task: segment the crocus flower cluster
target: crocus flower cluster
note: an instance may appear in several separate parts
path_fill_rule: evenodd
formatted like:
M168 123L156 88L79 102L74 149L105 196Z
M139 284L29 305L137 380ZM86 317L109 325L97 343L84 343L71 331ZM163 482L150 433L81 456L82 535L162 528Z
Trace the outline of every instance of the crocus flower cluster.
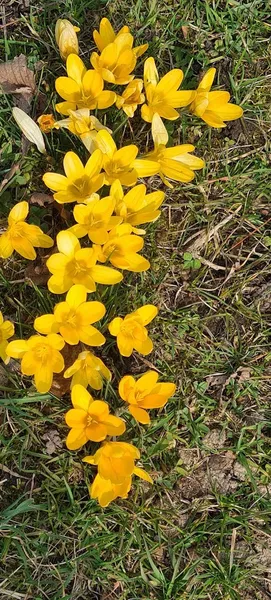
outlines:
M140 457L140 452L133 444L119 439L126 431L126 423L103 398L94 398L87 388L100 392L105 386L107 394L112 374L102 359L92 351L105 345L107 332L111 335L111 347L115 344L124 361L135 352L147 357L155 347L148 328L158 313L158 308L152 304L137 305L131 313L123 308L122 315L107 314L107 306L95 298L97 285L112 286L125 282L126 272L140 273L152 268L149 260L143 255L146 226L160 218L165 192L152 188L152 177L160 178L167 187L173 187L173 182L192 182L196 171L204 168L204 160L194 155L195 147L191 144L169 145L169 136L163 120L174 121L180 117L180 109L185 108L212 127L224 127L227 121L242 117L242 108L230 103L228 91L211 91L216 69L209 69L196 90L180 89L184 76L181 69L173 69L160 78L153 57L145 59L143 79L134 76L137 60L147 51L148 44L134 47L134 39L127 25L116 33L107 18L103 18L93 37L98 50L92 53L89 66L79 57L78 28L66 20L57 20L55 33L61 56L66 62L66 74L56 78L56 90L61 99L53 108L66 118L56 121L52 113L38 117L39 127L27 116L22 119L17 113L16 121L31 142L38 129L37 147L45 148L42 133L65 130L77 137L78 153L70 150L64 155L62 172L48 170L43 177L44 184L52 191L55 202L62 205L72 205L69 227L56 233L56 247L47 255L48 287L54 301L55 295L66 295L54 305L51 312L37 316L33 325L35 334L26 339L8 339L14 336L14 325L0 314L0 357L7 364L11 357L21 361L21 371L24 376L33 377L36 389L42 394L50 391L55 373L70 381L72 407L66 413L65 420L68 429L66 445L71 452L90 444L102 443L84 458L84 462L97 467L97 473L90 487L90 495L104 507L117 498L126 498L132 484L133 474L152 484L151 476L135 463ZM159 381L157 372L153 370L141 374L137 379L128 374L121 378L118 388L121 415L127 410L131 419L142 425L149 425L153 410L163 408L176 391L175 383ZM27 260L36 259L36 248L51 248L55 242L37 226L26 222L29 210L28 202L24 201L15 205L9 213L7 225L0 237L0 258L9 259L14 250ZM154 146L141 156L137 144L119 145L107 124L114 126L109 112L97 116L96 111L108 109L114 105L125 119L132 118L140 105L142 118L149 126ZM73 346L78 353L72 363L65 364L68 346Z

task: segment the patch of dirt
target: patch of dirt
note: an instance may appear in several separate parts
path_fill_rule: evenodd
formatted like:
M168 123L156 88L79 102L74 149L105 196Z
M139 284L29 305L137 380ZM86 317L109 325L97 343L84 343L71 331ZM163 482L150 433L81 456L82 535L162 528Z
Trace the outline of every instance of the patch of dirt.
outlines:
M239 487L240 483L246 479L246 471L244 467L237 462L234 453L230 451L224 453L211 455L206 457L199 461L198 454L194 449L188 449L184 452L182 449L179 454L186 468L192 472L188 475L180 479L177 485L178 491L181 497L190 500L217 492L223 494L232 493ZM211 444L218 438L218 431L211 438Z

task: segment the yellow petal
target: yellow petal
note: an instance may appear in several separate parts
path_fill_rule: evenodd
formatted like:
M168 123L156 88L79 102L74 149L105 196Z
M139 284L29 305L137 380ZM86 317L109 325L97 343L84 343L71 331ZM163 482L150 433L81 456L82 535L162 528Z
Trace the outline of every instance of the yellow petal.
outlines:
M4 259L9 258L12 254L14 249L9 236L9 235L5 233L1 235L0 236L0 257Z
M47 335L46 339L48 344L54 349L60 351L58 350L62 350L65 344L65 343L61 336L55 333L51 333Z
M153 161L146 159L137 159L133 161L133 166L136 171L138 175L138 177L146 177L154 175L158 173L160 168L159 163L155 161Z
M216 112L220 118L224 121L233 120L240 118L243 114L243 109L239 106L231 103L227 103L227 104L220 106L216 107Z
M216 128L221 128L226 127L226 125L220 115L213 111L206 110L202 116L201 118L210 126Z
M28 214L29 210L29 206L27 202L26 201L22 201L22 202L16 204L11 210L8 217L8 224L11 225L20 221L24 221L26 218Z
M86 389L81 385L78 384L73 387L71 395L72 404L75 409L79 409L83 411L88 412L89 408L93 401L92 397Z
M136 351L145 356L151 353L153 349L153 345L152 341L148 336L146 339L142 341L138 340L134 340L134 347Z
M68 77L58 77L55 82L55 87L58 94L65 100L70 103L75 104L79 101L81 97L81 93L80 86L72 79ZM69 114L65 111L61 110L62 114ZM60 108L64 108L61 105Z
M120 418L116 416L112 415L108 415L103 421L107 428L107 435L116 436L121 435L125 432L126 428L125 422Z
M123 280L123 275L119 272L109 267L101 265L95 265L92 269L92 275L95 282L98 283L109 285L114 285L118 283Z
M98 132L95 142L98 147L102 152L102 153L108 155L111 159L117 149L116 145L111 135L107 131L103 130L102 130Z
M152 484L153 484L153 481L151 477L144 469L137 467L135 467L133 471L134 474L144 480Z
M176 91L179 87L180 86L183 79L183 73L181 69L172 69L172 70L162 77L156 87L156 93L163 94L167 96L173 91Z
M66 101L68 102L62 102L55 105L56 111L61 114L65 115L69 115L69 114L71 110L74 111L76 110L76 103L74 102L70 102Z
M133 405L129 405L129 411L136 420L140 423L145 424L149 424L150 422L150 417L146 410L143 409Z
M108 328L111 335L116 336L117 336L120 330L123 320L121 317L116 317L109 323Z
M214 68L210 68L204 75L198 87L199 90L210 91L211 88L215 77L216 71L216 69Z
M76 180L82 178L84 175L84 167L80 159L74 152L70 151L65 154L65 156L63 162L65 173L68 178L72 180Z
M143 120L151 124L154 113L153 109L146 104L143 104L141 108L141 116Z
M16 252L18 252L20 255L29 260L34 260L36 257L36 253L32 244L27 238L23 237L17 237L16 235L16 239L14 236L13 241L13 246Z
M114 156L114 161L116 161L117 165L122 168L128 166L135 160L138 153L138 149L136 145L128 145L116 151L115 155Z
M58 332L58 327L56 323L55 324L55 319L54 315L50 314L46 314L36 318L34 322L34 329L40 333L43 334L48 334L53 332L56 333Z
M42 179L46 186L54 191L64 191L66 190L68 185L68 181L66 177L63 175L56 173L52 173L48 172L43 175Z
M131 356L134 347L133 338L125 333L121 331L120 331L117 336L117 344L119 351L121 355L127 357Z
M71 308L76 309L81 305L81 304L86 302L87 294L86 288L82 285L78 284L71 287L71 288L68 292L66 297L66 301Z
M59 232L56 239L59 252L63 253L64 255L69 257L73 257L75 252L77 252L80 248L80 244L78 240L74 234L67 230L63 231L65 230Z
M47 393L50 389L52 385L53 375L53 373L50 364L46 363L39 365L34 374L35 385L37 389L40 393Z
M158 373L155 371L149 371L143 375L137 380L136 385L136 390L140 392L142 392L151 391L154 386L156 385L158 378Z
M143 306L136 310L136 314L139 315L142 320L144 326L148 324L157 316L158 312L158 310L156 306L149 304Z
M27 342L24 340L15 340L11 342L7 346L6 350L6 354L10 357L19 359L23 357L23 356L29 349Z
M90 302L84 302L78 307L77 314L80 318L82 325L88 325L96 322L100 320L104 316L106 311L105 306L101 302L97 301Z
M92 99L97 98L102 91L104 86L102 76L97 71L93 70L88 70L84 76L83 81L83 88L85 96Z
M72 402L73 407L79 409L83 410L88 413L88 410L93 401L92 397L89 393L83 386L78 384L73 387L71 396Z
M88 160L85 166L85 171L86 175L90 178L94 177L93 176L98 174L102 166L103 158L102 152L100 149L96 149Z
M80 428L73 428L69 433L66 440L66 444L68 449L71 450L76 450L82 447L88 440L85 431Z
M108 90L103 90L99 95L97 99L97 108L100 110L105 109L112 106L116 99L116 93Z
M65 416L65 420L67 425L72 428L79 428L84 429L87 423L87 415L86 411L79 409L75 409L73 408L68 411Z
M80 86L81 84L82 79L87 70L82 60L76 54L72 53L67 58L66 66L68 75L68 77L72 79Z
M155 113L152 120L152 136L155 146L164 145L166 146L168 142L168 134L166 129L158 113Z
M150 57L144 61L144 83L145 89L151 82L152 86L153 84L155 87L159 80L159 78L157 70L154 59L153 57Z

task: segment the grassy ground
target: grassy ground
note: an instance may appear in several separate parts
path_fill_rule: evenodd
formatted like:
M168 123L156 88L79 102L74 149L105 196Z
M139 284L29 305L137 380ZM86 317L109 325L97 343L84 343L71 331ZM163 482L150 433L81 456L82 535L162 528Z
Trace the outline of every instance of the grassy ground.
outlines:
M133 437L142 451L142 462L156 479L153 488L136 483L128 500L115 503L104 511L88 497L81 460L84 452L72 453L65 450L66 427L62 418L70 400L49 395L41 399L20 376L16 361L0 371L1 470L0 491L2 497L0 598L47 600L165 600L268 600L271 596L270 497L271 493L270 434L270 317L271 309L270 256L271 236L269 143L270 123L270 67L268 63L268 3L255 1L148 0L99 2L94 0L44 1L29 9L18 3L5 2L1 44L3 61L24 52L31 66L38 68L41 109L36 105L36 114L50 110L54 77L64 72L54 47L53 28L56 18L66 16L80 25L82 54L87 61L92 42L91 32L102 16L108 16L117 27L127 23L140 43L148 40L162 74L174 65L185 70L187 88L195 85L202 70L211 65L217 67L217 83L226 87L245 110L245 119L231 124L223 131L212 130L189 116L168 127L174 140L196 143L197 153L206 159L206 170L191 184L169 191L160 222L148 228L146 243L153 269L142 276L129 276L119 292L98 291L114 312L134 308L148 301L159 303L160 312L152 331L156 350L147 360L135 355L130 361L120 359L111 341L104 352L117 378L127 372L140 373L153 364L163 376L178 383L178 394L147 428L129 423L127 439ZM33 318L52 307L46 288L25 280L25 263L15 258L0 270L0 309L16 323L17 335L31 335ZM1 196L1 220L15 202L35 191L45 191L40 176L47 168L46 160L31 149L20 169L3 189ZM11 118L12 96L1 97L2 178L20 156L20 135ZM32 215L46 229L58 230L61 221L56 209L33 206ZM79 148L75 140L64 136L48 138L52 163L60 166L64 148ZM120 134L144 145L147 128L136 120ZM188 251L201 262L195 269L183 254ZM104 392L109 401L118 404L111 387Z

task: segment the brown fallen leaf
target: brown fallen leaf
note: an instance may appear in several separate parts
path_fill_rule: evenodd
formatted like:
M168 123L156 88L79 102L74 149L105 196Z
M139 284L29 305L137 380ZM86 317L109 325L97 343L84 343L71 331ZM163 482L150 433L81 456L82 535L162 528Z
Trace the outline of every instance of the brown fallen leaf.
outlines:
M181 26L181 27L184 39L186 39L188 36L189 30L188 26L184 25Z
M39 257L25 269L25 278L31 280L35 285L40 286L46 286L49 278L50 274L46 265L46 261L50 255L46 255L48 256Z
M36 89L35 77L34 72L27 67L26 56L22 54L12 60L0 64L0 88L2 93L15 95L17 106L26 112L29 113L31 101L35 93Z
M9 170L4 178L0 183L0 192L2 191L7 184L17 172L20 168L21 162L21 160L16 163L12 165L11 169Z
M54 374L53 382L51 387L50 392L59 398L61 398L70 391L71 378L65 379L63 375L64 371L73 364L73 362L77 359L78 355L83 349L80 343L75 346L70 346L66 344L64 348L61 353L63 356L65 364L65 368L62 372L58 374Z
M42 441L43 440L47 443L45 444L47 452L50 455L58 451L58 450L63 448L63 444L59 435L58 431L55 429L50 429L52 430L48 430L42 437Z
M40 206L43 207L54 202L54 200L53 196L45 193L40 193L36 192L32 194L29 200L29 204L35 204Z

